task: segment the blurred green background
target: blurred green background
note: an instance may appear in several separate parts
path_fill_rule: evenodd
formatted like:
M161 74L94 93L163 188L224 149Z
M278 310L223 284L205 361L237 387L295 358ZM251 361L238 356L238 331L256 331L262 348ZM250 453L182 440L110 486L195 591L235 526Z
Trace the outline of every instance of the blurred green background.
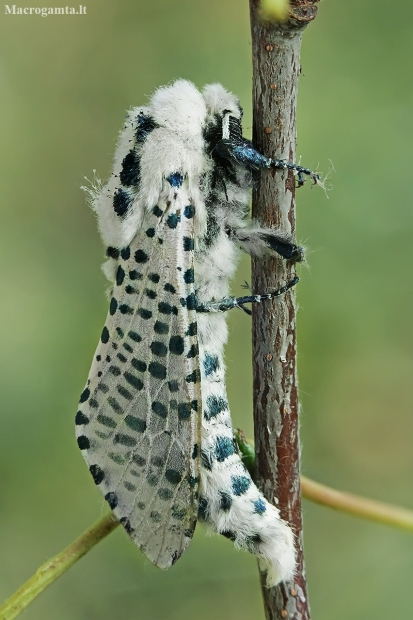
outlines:
M74 415L106 313L105 282L99 267L104 255L94 218L79 187L95 168L104 179L109 173L116 137L128 107L144 103L156 86L184 76L199 85L218 80L239 95L245 109L245 135L251 132L251 52L247 1L88 1L86 17L0 16L1 227L0 232L1 279L0 550L0 599L9 595L44 561L66 545L107 509L88 473L74 440ZM298 194L298 239L309 247L308 268L302 268L299 289L299 365L302 407L303 473L324 483L413 508L413 459L412 378L413 374L412 277L413 212L411 207L413 4L407 0L394 3L384 0L327 0L319 4L319 15L304 35L299 96L298 151L303 163L327 172L332 159L335 169L328 201L322 190L306 185ZM178 564L167 573L154 569L120 530L112 534L37 600L24 615L27 620L100 620L216 618L240 620L263 617L255 558L234 550L227 539L207 537L199 527L192 545ZM313 620L383 620L389 617L412 617L413 537L304 502L306 560ZM246 314L234 312L230 319L231 338L227 351L229 397L235 423L252 436L251 401L250 323ZM247 259L239 271L233 291L249 276Z

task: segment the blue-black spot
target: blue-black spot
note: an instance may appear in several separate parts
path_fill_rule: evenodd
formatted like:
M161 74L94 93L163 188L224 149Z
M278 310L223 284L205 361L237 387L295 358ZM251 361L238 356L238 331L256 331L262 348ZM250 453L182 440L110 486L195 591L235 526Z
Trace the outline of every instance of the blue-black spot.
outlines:
M155 216L160 217L163 215L163 211L157 205L153 207L152 212Z
M133 352L133 348L127 343L123 343L123 347L127 352L131 353Z
M127 517L123 517L118 521L121 523L125 530L129 535L133 533L134 530L128 518ZM125 485L126 487L126 482Z
M191 457L192 459L196 459L198 456L199 451L198 444L194 444L193 449L193 453L192 451Z
M82 435L77 438L77 442L78 446L81 450L86 450L90 448L90 444L89 440L86 436Z
M173 213L169 215L167 219L167 224L169 228L174 229L175 229L180 221L180 216L174 213Z
M180 420L186 420L190 418L191 412L191 404L187 402L183 402L178 404L178 416Z
M98 485L102 482L105 477L105 475L103 471L98 465L94 464L89 467L89 470L91 474L96 485Z
M83 403L87 401L90 395L90 391L89 388L85 388L80 397L80 403Z
M97 385L97 389L103 392L103 393L107 393L109 391L109 387L105 384L101 382Z
M121 385L118 385L117 388L118 393L125 398L125 399L130 401L133 400L133 396L126 388Z
M166 377L166 367L163 365L157 362L151 362L148 367L148 369L150 373L154 378L161 379L165 379Z
M193 358L197 356L199 352L198 345L196 344L192 344L186 356L188 358Z
M196 299L195 294L192 293L185 298L181 298L180 301L182 306L187 308L188 310L192 310L196 309Z
M97 355L96 358L97 361L101 361L101 355Z
M165 500L169 500L173 497L173 493L170 489L166 488L160 488L157 493L160 498L161 499L167 501Z
M116 433L113 440L114 444L120 444L128 447L132 447L136 445L137 442L135 438L131 436L121 433Z
M204 412L204 417L208 420L216 416L220 413L228 408L228 404L226 400L221 397L212 396L208 396L206 400L207 409Z
M137 126L135 132L136 142L142 143L146 140L148 136L157 126L153 118L142 113L140 113L137 118Z
M197 333L197 324L196 322L192 322L189 326L186 332L186 335L189 336L195 336Z
M200 373L198 368L191 373L187 375L185 379L187 383L196 383L200 381Z
M140 372L145 372L147 368L147 364L144 361L136 359L137 358L132 358L131 363L134 369L138 370Z
M191 205L189 205L184 208L184 215L187 219L191 219L194 216L195 212L195 207Z
M142 433L145 431L147 426L146 421L140 418L131 415L127 415L125 418L125 422L128 427L138 432Z
M112 397L108 397L108 403L116 413L120 415L123 413L123 409L120 405L116 400L115 398L111 396Z
M142 467L146 464L146 459L141 456L137 454L135 454L132 458L132 460L137 466Z
M157 293L154 291L150 289L145 289L145 294L149 299L153 300L157 297Z
M151 511L150 515L150 519L154 521L156 523L160 523L162 520L162 515L157 511ZM147 480L148 482L149 485L150 483L153 487L154 486L157 484L157 479L156 482L151 482L150 480L151 476L148 476Z
M96 420L101 424L109 428L115 428L117 425L116 421L111 418L108 416L102 414L98 414Z
M90 398L89 405L92 409L93 408L97 409L99 406L99 405L95 398L94 400L93 397L91 400Z
M109 372L115 376L119 376L121 373L120 369L116 366L110 366L109 368Z
M109 332L106 326L105 325L102 331L101 338L101 342L105 344L109 341Z
M166 302L160 302L158 305L158 309L161 314L171 315L170 314L178 315L178 311L177 307L170 304Z
M174 172L165 179L170 183L171 187L175 187L177 188L181 187L183 180L183 176L178 172Z
M129 331L128 333L128 337L135 342L140 342L142 341L142 337L137 333L133 331Z
M183 275L183 278L185 282L185 283L189 284L194 283L194 270L193 268L189 268Z
M172 336L169 341L169 348L170 352L176 355L182 355L184 351L184 340L182 336L176 335L177 336Z
M116 495L114 492L110 492L105 495L105 499L108 503L110 507L112 510L117 507L118 503L118 500Z
M234 447L232 439L228 437L222 436L217 436L215 442L215 455L218 461L222 462L230 456L234 454Z
M198 411L198 401L196 400L192 400L191 403L191 409L194 411Z
M132 200L128 193L120 188L115 191L113 198L113 208L116 214L121 218L127 214L129 206Z
M106 248L106 255L107 257L115 259L115 260L119 258L120 251L118 250L120 249L110 246Z
M159 274L155 273L150 273L148 276L148 278L151 282L156 283L158 283L160 279L160 278Z
M134 258L135 256L135 261L140 264L142 264L146 263L149 259L148 255L143 251L144 250L139 249L135 252Z
M165 323L160 321L156 321L154 326L154 330L157 334L162 335L164 335L168 333L169 331L169 326Z
M231 476L232 489L235 495L239 496L247 492L251 484L251 478L244 476Z
M178 485L182 478L182 474L178 471L174 469L167 469L165 472L165 477L167 481L174 485Z
M152 311L143 308L139 308L137 312L138 315L142 318L146 320L149 320L152 316Z
M201 496L199 501L198 512L198 518L201 520L206 521L208 517L208 502L206 498L202 496Z
M168 381L168 385L170 392L172 392L173 393L178 391L179 389L179 385L177 380L170 380L172 381Z
M155 341L150 344L150 348L153 354L159 357L165 357L167 354L168 349L164 343L157 341Z
M124 248L123 248L120 253L123 260L126 261L130 258L130 247L128 246Z
M144 385L142 380L131 373L125 371L124 376L126 381L133 387L138 391L142 390Z
M123 282L125 277L125 273L121 265L119 265L117 270L116 279L116 283L119 287Z
M118 305L118 303L117 301L113 296L110 303L110 307L109 309L110 315L114 315L117 309Z
M125 292L128 294L133 294L137 292L131 285L127 285L125 288Z
M123 314L129 314L129 315L133 314L133 308L126 304L122 304L120 305L119 306L119 311ZM138 313L140 313L139 311L138 309Z
M221 510L225 511L229 511L232 505L232 499L230 495L228 493L224 492L220 492L220 500L219 505Z
M167 282L164 286L164 290L171 293L176 293L176 289L175 288L172 284L168 283Z
M141 273L135 270L131 270L130 272L129 270L129 278L132 280L139 280L143 277Z
M138 185L140 181L140 162L139 158L134 150L130 150L128 154L125 157L122 162L122 168L120 174L120 179L121 183L125 186L131 186Z
M194 250L194 239L191 237L185 237L184 235L183 240L183 247L184 251L190 251Z
M78 425L84 425L89 423L89 418L85 415L79 410L80 411L77 411L75 419L75 424Z
M146 230L146 234L149 238L153 238L155 235L155 229L152 227Z
M152 411L161 418L165 419L166 418L168 414L168 410L165 405L157 400L155 400L152 404Z
M122 328L117 326L116 331L120 338L123 338L124 336L124 332Z
M266 506L265 501L261 498L256 499L258 500L253 501L254 509L255 507L255 512L260 515L264 514L266 511Z
M183 521L186 515L186 510L182 506L175 504L172 507L171 511L171 515L173 519L175 519L179 521Z
M215 372L216 372L219 367L219 360L217 356L206 353L204 359L203 363L205 375L208 376Z

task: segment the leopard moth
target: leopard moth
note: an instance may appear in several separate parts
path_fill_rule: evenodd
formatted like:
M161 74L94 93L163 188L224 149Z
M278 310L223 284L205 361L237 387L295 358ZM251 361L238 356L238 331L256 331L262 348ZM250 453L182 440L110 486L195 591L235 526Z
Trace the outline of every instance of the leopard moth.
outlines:
M225 386L223 348L227 339L226 310L284 293L297 279L270 295L228 298L229 282L234 273L240 249L250 254L276 253L295 262L303 259L302 249L294 244L288 235L247 221L251 176L258 168L293 167L301 183L305 173L317 179L308 169L263 157L242 135L242 110L236 97L218 84L207 85L201 94L190 81L180 80L156 90L148 106L130 109L115 152L113 172L107 184L95 183L89 191L108 259L102 267L111 284L109 311L76 416L76 439L96 484L131 538L154 564L164 570L176 562L190 542L198 518L242 548L256 555L267 573L268 587L294 577L295 555L292 531L254 484L239 455L233 432Z

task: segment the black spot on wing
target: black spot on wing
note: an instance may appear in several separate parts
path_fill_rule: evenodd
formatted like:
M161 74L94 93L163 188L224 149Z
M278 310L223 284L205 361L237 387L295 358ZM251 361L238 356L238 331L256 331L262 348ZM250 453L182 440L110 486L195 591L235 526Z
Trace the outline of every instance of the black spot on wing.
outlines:
M140 180L140 160L137 154L134 150L130 150L123 160L120 175L120 180L123 185L127 187L131 186L135 186L139 184Z
M115 191L113 198L113 208L116 214L121 218L125 217L128 211L130 205L132 201L132 199L127 192L120 188Z

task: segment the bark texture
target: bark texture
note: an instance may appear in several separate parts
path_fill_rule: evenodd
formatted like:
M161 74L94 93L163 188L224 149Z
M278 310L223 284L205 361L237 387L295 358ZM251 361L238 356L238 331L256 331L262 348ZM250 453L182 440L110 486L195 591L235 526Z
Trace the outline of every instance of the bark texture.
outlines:
M297 563L295 582L266 589L263 574L261 578L266 618L270 620L290 619L306 620L310 618L303 553L300 484L299 408L296 360L296 311L295 292L291 291L274 301L253 305L253 365L254 411L257 482L269 501L278 502L282 517L291 525L296 537ZM317 9L312 1L292 0L289 19L281 25L263 22L260 15L259 0L250 0L253 64L253 143L264 155L295 161L297 83L300 72L300 52L302 33L306 25L315 17ZM295 235L295 176L286 170L271 170L263 173L253 192L253 217L268 225ZM295 266L276 258L253 260L252 269L253 293L262 293L281 287L295 277Z

